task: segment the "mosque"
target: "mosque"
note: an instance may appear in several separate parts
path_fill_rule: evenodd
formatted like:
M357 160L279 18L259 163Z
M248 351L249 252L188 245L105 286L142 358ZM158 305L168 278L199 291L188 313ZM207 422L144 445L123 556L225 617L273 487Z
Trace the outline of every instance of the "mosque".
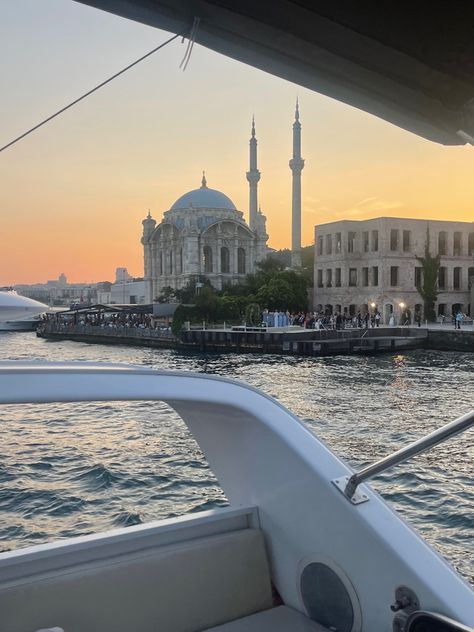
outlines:
M154 302L166 286L180 290L191 281L206 279L219 291L226 285L243 281L246 275L256 271L256 264L267 256L269 251L267 244L266 219L258 204L258 183L261 176L257 166L257 143L254 120L252 122L250 144L249 169L246 175L249 185L249 223L245 222L244 215L224 193L208 187L204 172L202 177L201 186L182 195L163 215L162 220L158 225L149 213L143 222L144 274L147 302ZM292 265L298 265L300 261L301 203L301 173L304 163L300 155L300 133L299 112L297 103L293 133L293 157L290 161L290 168L293 173L293 202Z

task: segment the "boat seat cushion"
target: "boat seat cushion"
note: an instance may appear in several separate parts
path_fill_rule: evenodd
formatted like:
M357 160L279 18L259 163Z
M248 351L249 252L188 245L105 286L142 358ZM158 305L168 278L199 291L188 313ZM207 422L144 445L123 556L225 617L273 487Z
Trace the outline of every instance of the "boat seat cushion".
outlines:
M270 576L262 533L254 528L236 531L165 546L71 567L42 575L28 576L2 587L0 569L0 632L32 632L39 629L57 626L69 632L195 632L269 608L272 604Z
M300 613L286 606L281 606L236 620L226 624L211 628L206 632L313 632L330 632L328 629L315 622L312 621Z

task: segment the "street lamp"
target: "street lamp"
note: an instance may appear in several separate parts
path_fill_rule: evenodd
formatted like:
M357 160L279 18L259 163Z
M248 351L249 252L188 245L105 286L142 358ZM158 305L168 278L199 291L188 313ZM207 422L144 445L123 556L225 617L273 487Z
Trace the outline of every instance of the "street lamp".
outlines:
M400 310L400 321L401 319L400 325L402 325L402 326L407 323L402 321L406 320L406 313L404 317L404 312L406 305L404 302L400 302L399 304Z
M375 302L371 302L370 306L371 306L372 309L375 309L376 305L376 304Z

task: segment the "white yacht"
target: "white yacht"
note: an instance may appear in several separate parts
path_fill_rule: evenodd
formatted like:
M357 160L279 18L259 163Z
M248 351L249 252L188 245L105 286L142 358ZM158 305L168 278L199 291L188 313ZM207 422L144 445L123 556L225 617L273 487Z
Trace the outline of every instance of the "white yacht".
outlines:
M13 289L0 290L0 331L27 331L35 329L39 322L39 317L44 313L49 312L49 307L41 302L20 295Z
M367 478L473 425L474 411L356 475L282 405L254 388L232 380L200 374L165 372L135 366L77 363L0 362L0 404L22 404L29 408L35 403L91 401L165 401L180 415L198 442L229 501L230 507L22 549L0 554L0 628L2 632L34 632L41 629L69 632L293 632L471 632L474 625L474 593L464 580L364 482Z

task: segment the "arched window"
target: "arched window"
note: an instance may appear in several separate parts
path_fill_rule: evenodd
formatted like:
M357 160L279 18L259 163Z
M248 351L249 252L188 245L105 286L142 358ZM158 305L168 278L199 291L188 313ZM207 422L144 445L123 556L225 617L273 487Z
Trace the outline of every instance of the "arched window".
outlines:
M230 258L229 249L226 247L222 247L221 250L221 272L224 273L229 273L230 271Z
M163 274L163 253L160 249L159 256L159 267L158 274L161 275Z
M179 255L179 268L178 272L179 274L183 274L183 250L184 249L180 248Z
M169 255L169 270L168 272L170 275L173 274L173 254L172 250L170 250Z
M244 249L245 248L239 247L238 250L237 254L238 262L238 274L245 274L246 272L246 253Z
M213 271L212 249L208 246L203 247L203 262L204 272L207 273L212 273Z

